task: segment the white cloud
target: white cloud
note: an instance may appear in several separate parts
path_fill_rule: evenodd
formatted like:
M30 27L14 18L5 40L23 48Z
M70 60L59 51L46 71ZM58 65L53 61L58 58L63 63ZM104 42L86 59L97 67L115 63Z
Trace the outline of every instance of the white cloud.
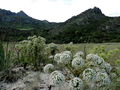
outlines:
M104 13L109 16L120 16L120 9L119 11L120 7L120 0L95 0L95 5L99 7L100 7L100 8L103 12ZM119 14L118 15L118 13L119 13Z
M120 0L0 0L0 8L10 10L16 12L20 11L21 10L25 11L27 14L34 18L42 20L47 19L45 20L57 22L64 21L71 17L80 13L89 8L94 8L92 7L97 6L102 9L103 13L105 13L105 15L110 15L115 16L120 15L120 10L119 12L120 6Z

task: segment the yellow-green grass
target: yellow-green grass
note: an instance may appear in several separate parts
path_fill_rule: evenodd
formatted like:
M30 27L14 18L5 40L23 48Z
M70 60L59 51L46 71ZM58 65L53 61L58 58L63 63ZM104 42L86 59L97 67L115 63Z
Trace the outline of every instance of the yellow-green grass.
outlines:
M67 49L68 48L69 48L74 52L72 53L79 51L84 51L85 48L86 51L87 52L91 49L97 46L97 47L102 46L103 46L107 49L105 50L117 49L115 48L120 48L120 43L96 43L98 44L94 43L82 43L78 44L59 44L59 47L60 51L63 51Z

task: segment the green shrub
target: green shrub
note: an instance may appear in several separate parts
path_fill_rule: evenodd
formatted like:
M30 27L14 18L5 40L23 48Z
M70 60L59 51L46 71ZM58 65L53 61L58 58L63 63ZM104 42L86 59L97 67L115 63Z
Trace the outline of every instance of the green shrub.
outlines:
M36 37L38 36L34 36L32 37L28 37L28 39L26 40L24 40L20 42L17 44L16 43L16 47L18 50L20 54L19 57L20 64L21 62L26 68L26 64L30 65L34 65L33 66L36 70L40 69L40 64L44 64L46 62L47 58L46 59L47 55L46 50L46 46L45 42L46 40L42 37L40 36Z

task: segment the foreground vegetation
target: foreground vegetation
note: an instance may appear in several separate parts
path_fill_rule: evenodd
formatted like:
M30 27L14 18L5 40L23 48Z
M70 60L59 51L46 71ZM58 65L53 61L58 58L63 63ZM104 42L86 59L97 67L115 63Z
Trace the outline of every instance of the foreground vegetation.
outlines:
M46 40L42 37L38 36L39 37L35 36L31 37L28 37L28 39L20 42L8 43L0 43L0 81L10 82L11 83L16 81L23 76L25 75L23 74L22 76L19 72L18 74L12 72L14 68L22 67L26 70L30 69L36 71L44 72L47 73L51 80L50 87L54 86L59 87L65 83L70 81L70 87L74 90L81 90L81 88L85 89L89 87L90 88L104 89L119 90L120 88L120 44L118 43L112 43L94 44L90 43L90 44L85 43L81 44L73 44L72 42L68 44L56 44L52 43L48 44L45 43Z

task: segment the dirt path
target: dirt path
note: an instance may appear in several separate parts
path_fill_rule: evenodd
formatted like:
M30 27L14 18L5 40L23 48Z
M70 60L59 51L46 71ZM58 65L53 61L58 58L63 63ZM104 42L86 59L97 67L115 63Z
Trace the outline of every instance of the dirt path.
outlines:
M0 90L48 90L48 87L50 82L47 74L42 73L38 72L29 71L28 73L27 71L27 76L26 76L23 78L18 80L17 82L13 83L8 83L10 84L6 83L1 83L0 86L1 86ZM65 84L63 85L65 86L59 87L52 87L52 89L50 90L70 90L67 86L69 85Z

